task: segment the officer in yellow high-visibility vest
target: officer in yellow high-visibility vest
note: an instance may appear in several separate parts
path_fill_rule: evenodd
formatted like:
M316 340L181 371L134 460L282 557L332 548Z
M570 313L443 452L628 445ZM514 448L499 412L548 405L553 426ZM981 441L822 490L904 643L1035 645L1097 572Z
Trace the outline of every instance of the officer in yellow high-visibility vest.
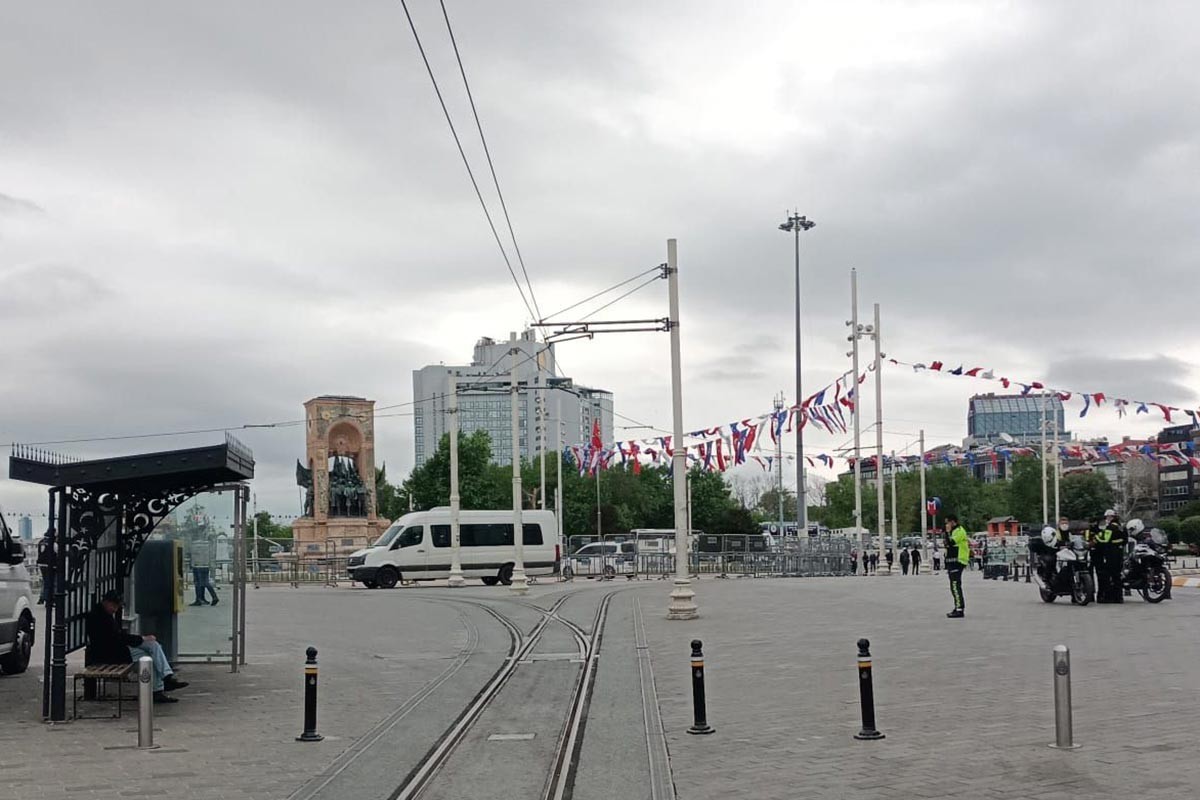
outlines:
M1124 560L1126 534L1115 511L1110 509L1105 512L1104 520L1094 535L1093 544L1093 551L1095 555L1097 579L1097 603L1122 603L1123 599L1121 574Z
M954 605L954 609L946 615L950 618L961 618L965 616L965 606L962 588L962 575L970 560L970 543L966 530L960 524L955 514L947 514L945 518L945 529L946 565Z

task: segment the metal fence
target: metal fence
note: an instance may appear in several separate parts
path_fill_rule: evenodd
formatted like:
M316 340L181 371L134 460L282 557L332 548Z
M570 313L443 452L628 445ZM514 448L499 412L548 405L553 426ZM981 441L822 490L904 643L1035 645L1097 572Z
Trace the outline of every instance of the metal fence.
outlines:
M721 577L816 576L849 575L851 543L844 538L826 536L787 540L775 547L768 546L766 537L742 535L698 534L693 537L693 548L688 556L690 574ZM568 536L567 553L563 560L561 574L562 579L586 578L667 579L675 573L676 563L673 540L662 538L635 540L632 536L610 535L602 538L591 536Z

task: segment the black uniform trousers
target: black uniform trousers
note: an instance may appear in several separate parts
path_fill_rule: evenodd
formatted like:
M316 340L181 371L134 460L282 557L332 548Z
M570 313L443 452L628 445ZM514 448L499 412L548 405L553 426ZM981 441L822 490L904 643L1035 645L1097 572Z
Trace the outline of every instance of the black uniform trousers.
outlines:
M947 561L946 568L950 583L950 587L955 609L960 610L964 609L965 605L962 588L962 576L964 569L964 565L956 561Z

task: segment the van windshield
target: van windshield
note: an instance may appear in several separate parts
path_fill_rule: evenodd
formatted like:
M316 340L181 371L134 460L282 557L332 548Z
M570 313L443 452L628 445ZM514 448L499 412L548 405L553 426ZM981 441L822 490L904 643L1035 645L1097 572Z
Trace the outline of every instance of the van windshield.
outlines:
M389 546L405 527L397 522L387 529L372 546L377 547Z

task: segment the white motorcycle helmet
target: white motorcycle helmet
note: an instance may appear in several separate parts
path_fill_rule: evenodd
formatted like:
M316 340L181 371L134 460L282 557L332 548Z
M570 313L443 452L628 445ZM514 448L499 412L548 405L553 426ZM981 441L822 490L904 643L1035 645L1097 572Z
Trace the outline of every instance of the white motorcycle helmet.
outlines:
M1145 526L1143 522L1139 519L1132 519L1127 523L1126 528L1128 534L1132 537L1136 537L1143 533Z
M1051 547L1055 545L1057 540L1057 532L1053 526L1045 526L1041 532L1041 538L1044 544Z

